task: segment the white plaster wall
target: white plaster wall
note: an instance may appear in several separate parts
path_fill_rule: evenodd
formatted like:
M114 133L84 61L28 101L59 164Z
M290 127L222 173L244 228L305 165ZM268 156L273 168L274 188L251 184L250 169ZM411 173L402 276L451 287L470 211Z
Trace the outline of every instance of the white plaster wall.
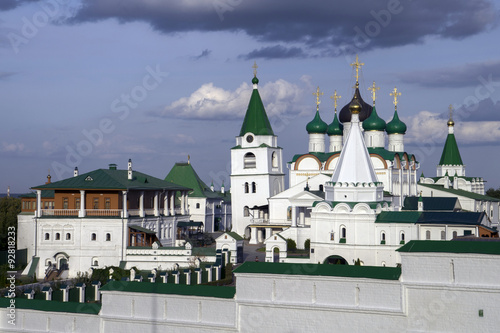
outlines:
M52 332L56 333L77 332L81 331L90 332L100 332L100 324L101 318L97 315L56 312L38 311L27 309L22 309L16 308L16 325L8 324L7 310L4 308L0 308L0 332ZM86 305L82 303L82 308Z

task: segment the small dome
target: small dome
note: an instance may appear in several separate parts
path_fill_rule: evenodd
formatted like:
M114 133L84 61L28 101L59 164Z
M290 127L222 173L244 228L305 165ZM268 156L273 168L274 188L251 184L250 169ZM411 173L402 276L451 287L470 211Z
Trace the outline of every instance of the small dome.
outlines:
M319 111L316 111L316 114L313 120L307 124L306 129L309 134L315 133L318 134L324 134L327 132L328 126L321 118L319 114Z
M453 120L450 119L447 123L448 127L454 126L454 124L455 124Z
M405 134L407 128L406 124L399 119L398 114L396 109L393 119L388 123L387 122L386 131L389 134Z
M351 113L352 114L358 114L362 111L362 107L358 100L357 101L356 95L350 103L349 106L349 110Z
M258 84L259 82L258 78L256 76L252 79L252 83L254 84Z
M384 131L386 128L386 122L378 116L375 106L374 106L372 110L372 112L370 116L364 121L363 122L362 126L364 130L369 131Z
M372 111L372 106L364 101L361 96L358 88L357 86L354 94L353 99L353 100L356 98L360 104L362 108L359 114L359 121L363 121L369 117ZM351 113L349 109L349 104L351 103L347 104L340 110L339 115L339 119L340 123L351 122Z
M333 135L342 136L343 134L343 126L339 121L337 115L337 113L336 112L332 123L328 126L327 133L330 136L335 136Z

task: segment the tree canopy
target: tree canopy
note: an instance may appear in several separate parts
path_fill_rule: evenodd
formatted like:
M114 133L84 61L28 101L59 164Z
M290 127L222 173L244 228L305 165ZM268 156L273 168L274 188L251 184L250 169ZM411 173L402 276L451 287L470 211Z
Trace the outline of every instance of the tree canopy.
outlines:
M500 199L500 186L499 188L495 190L494 188L491 188L486 191L486 195L490 196L491 197Z
M17 216L21 211L21 200L18 198L8 197L0 198L0 250L7 250L7 244L8 228L12 226L16 228L17 232Z

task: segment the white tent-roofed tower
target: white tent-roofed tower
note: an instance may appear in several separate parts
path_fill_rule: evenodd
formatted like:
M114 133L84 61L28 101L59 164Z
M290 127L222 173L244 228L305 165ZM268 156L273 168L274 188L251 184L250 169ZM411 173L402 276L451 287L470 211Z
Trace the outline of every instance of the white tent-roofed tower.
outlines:
M332 177L331 182L327 183L326 190L325 200L339 202L373 202L383 200L383 185L378 180L367 149L359 126L352 126L345 143L340 156L339 161ZM362 107L355 97L349 107L352 114L351 123L359 123L359 112Z

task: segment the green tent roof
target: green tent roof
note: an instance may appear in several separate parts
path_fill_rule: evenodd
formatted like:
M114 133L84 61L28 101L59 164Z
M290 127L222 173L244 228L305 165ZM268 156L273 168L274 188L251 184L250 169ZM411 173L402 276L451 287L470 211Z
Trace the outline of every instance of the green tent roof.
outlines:
M257 88L254 88L252 93L246 113L240 132L240 136L243 136L247 133L252 133L255 135L274 135L273 131L265 110L264 106ZM258 82L257 80L252 82Z
M133 171L133 178L128 180L128 170L98 169L78 176L47 184L33 187L33 189L69 189L106 190L152 190L156 189L169 190L189 190L189 188L159 179L154 177L137 171Z
M463 165L463 164L458 147L454 134L450 133L447 137L441 157L439 165Z
M193 189L189 193L189 197L212 198L224 198L227 202L226 198L231 196L229 194L212 191L209 186L206 185L197 174L196 172L190 163L180 162L175 164L174 166L165 178L165 181L181 185Z

